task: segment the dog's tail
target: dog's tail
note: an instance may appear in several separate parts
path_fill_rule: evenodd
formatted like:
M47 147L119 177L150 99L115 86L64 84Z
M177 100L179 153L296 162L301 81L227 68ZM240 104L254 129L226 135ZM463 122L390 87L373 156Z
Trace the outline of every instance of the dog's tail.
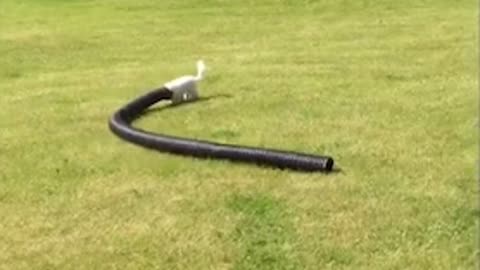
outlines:
M203 61L202 60L198 60L197 63L197 74L195 78L196 81L199 81L203 79L204 78L204 74L206 70L206 67Z

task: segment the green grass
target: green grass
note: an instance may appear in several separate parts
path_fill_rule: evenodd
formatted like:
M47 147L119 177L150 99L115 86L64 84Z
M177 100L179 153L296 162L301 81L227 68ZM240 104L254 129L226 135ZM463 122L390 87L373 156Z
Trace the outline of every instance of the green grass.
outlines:
M477 256L476 230L479 216L476 175L478 129L477 2L461 0L292 1L105 0L101 1L1 0L0 9L0 177L0 269L449 269L475 269ZM149 114L135 124L146 129L216 141L333 155L342 172L333 174L306 174L225 162L198 160L153 152L123 142L109 132L106 122L113 111L130 99L177 76L194 72L194 61L203 57L210 70L200 89L204 96L217 96L207 101Z
M257 195L244 196L234 195L231 200L230 207L236 212L241 213L241 220L235 230L235 238L239 244L240 254L236 256L235 265L235 269L254 269L260 267L264 269L298 269L299 265L295 257L298 256L292 241L294 239L295 231L291 224L289 216L281 202L263 195Z

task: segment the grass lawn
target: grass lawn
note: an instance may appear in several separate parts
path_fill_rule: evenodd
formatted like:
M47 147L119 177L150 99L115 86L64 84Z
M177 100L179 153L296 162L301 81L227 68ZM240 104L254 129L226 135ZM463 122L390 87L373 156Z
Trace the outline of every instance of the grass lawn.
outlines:
M475 269L477 256L478 192L476 164L478 160L477 1L417 0L337 0L230 0L133 0L0 0L0 269L389 269ZM195 72L195 60L203 58L210 70L201 85L201 94L215 97L207 101L149 114L134 124L148 130L222 142L332 155L341 171L330 175L292 172L221 161L191 159L150 151L121 141L108 131L107 120L121 104L177 76Z

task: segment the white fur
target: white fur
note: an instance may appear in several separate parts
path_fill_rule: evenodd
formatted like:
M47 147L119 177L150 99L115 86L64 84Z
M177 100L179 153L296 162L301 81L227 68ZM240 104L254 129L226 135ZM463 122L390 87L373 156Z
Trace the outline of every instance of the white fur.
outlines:
M196 76L189 75L183 76L166 83L164 86L168 89L173 92L172 101L174 103L179 103L194 100L198 98L197 82L203 79L206 69L204 62L201 60L197 60L197 72Z
M204 74L206 70L206 67L203 61L202 60L198 60L197 63L197 76L195 77L196 81L199 81L203 79L204 78Z

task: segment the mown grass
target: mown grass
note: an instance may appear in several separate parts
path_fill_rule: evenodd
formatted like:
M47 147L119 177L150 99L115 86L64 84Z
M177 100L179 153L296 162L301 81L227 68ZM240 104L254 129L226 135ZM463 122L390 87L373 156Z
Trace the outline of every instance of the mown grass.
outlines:
M0 252L0 269L474 269L478 251L475 240L478 216L476 175L477 147L477 7L474 1L229 1L155 1L151 0L119 1L4 0L0 2L0 108ZM216 161L205 161L155 153L122 142L109 132L106 123L111 113L126 101L177 76L194 72L194 61L202 57L211 69L201 87L202 95L217 97L201 103L150 113L135 124L146 129L225 142L334 155L341 172L328 175L291 172Z
M251 269L260 267L264 269L298 269L300 265L298 262L297 254L294 243L291 242L295 240L295 231L290 221L291 219L285 209L281 202L261 194L251 194L247 195L233 195L229 204L230 208L235 212L240 213L240 220L235 230L234 238L238 244L238 255L236 253L235 268L240 269Z

